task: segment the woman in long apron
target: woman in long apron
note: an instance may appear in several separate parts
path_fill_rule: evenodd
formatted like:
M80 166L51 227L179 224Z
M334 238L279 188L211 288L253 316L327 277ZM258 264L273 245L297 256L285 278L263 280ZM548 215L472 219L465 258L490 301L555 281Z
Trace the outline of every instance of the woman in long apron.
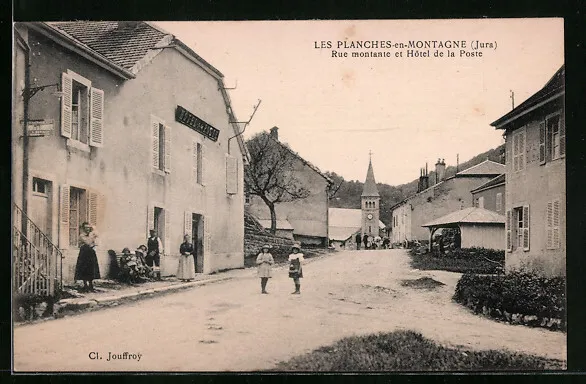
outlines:
M193 253L194 249L192 244L191 244L189 235L184 235L184 242L180 246L180 254L178 270L177 274L177 278L183 281L189 281L195 279L195 266Z
M80 249L76 265L74 280L83 280L83 292L91 291L95 291L93 285L93 280L100 279L100 273L96 253L94 249L96 245L96 240L97 236L90 225L86 221L81 225L82 232L79 237L79 241Z

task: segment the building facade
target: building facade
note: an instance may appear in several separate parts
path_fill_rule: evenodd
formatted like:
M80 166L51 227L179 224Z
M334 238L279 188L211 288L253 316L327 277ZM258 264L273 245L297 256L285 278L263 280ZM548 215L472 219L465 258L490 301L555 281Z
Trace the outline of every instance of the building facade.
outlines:
M270 129L270 138L290 152L293 157L293 164L290 171L294 173L295 178L310 192L306 198L290 201L275 203L275 211L278 224L283 223L278 230L290 231L289 224L293 229L293 238L304 246L323 247L328 247L328 221L329 193L332 183L331 179L323 173L314 165L305 160L285 144L279 141L277 126ZM262 223L267 223L270 229L270 210L258 196L250 195L247 199L247 210Z
M505 174L502 174L475 189L471 191L473 206L478 208L482 208L494 211L504 216L505 202Z
M473 207L470 191L489 181L504 172L505 165L487 160L479 164L459 172L445 180L445 163L438 161L435 172L438 177L437 183L391 207L392 214L391 233L391 243L401 243L414 240L423 241L429 239L429 231L421 226L428 222L460 209Z
M566 213L565 114L565 66L562 66L545 86L511 111L491 124L494 128L504 130L506 141L506 184L505 188L506 202L506 270L530 270L549 276L565 275L566 247Z
M241 137L228 142L238 131L222 79L223 75L173 36L146 22L60 22L20 24L19 28L28 31L28 43L31 48L30 76L33 84L58 84L59 98L47 91L37 93L29 102L29 118L54 122L54 129L47 136L31 138L28 149L29 163L29 214L63 251L64 280L72 280L78 251L79 226L88 221L98 233L97 253L102 277L107 275L110 262L107 251L145 244L150 228L157 231L164 249L161 265L162 275L175 275L183 234L190 234L196 247L198 272L209 273L218 269L243 267L243 166L245 151ZM14 125L13 134L22 131L22 125Z

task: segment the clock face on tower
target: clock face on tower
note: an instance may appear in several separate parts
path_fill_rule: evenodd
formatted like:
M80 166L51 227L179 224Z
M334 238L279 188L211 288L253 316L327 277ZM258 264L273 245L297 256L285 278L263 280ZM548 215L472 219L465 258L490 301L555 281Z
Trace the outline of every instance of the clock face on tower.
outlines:
M372 214L368 214L367 217L369 220L372 220L373 216Z

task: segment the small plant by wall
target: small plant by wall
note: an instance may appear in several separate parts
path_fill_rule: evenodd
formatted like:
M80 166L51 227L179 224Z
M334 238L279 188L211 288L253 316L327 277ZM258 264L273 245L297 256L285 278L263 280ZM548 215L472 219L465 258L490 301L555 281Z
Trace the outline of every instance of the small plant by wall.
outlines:
M565 330L566 326L566 285L563 277L548 278L529 273L519 272L512 272L505 275L491 276L484 276L467 273L463 275L457 284L453 300L471 309L476 313L481 313L487 316L517 324Z

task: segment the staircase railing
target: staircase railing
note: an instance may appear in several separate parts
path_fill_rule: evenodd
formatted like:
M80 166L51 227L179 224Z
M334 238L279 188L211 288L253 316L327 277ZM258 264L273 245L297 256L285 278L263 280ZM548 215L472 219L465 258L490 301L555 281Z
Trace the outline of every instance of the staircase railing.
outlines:
M17 205L13 203L13 288L15 293L51 296L62 289L62 253L58 248L49 238Z

